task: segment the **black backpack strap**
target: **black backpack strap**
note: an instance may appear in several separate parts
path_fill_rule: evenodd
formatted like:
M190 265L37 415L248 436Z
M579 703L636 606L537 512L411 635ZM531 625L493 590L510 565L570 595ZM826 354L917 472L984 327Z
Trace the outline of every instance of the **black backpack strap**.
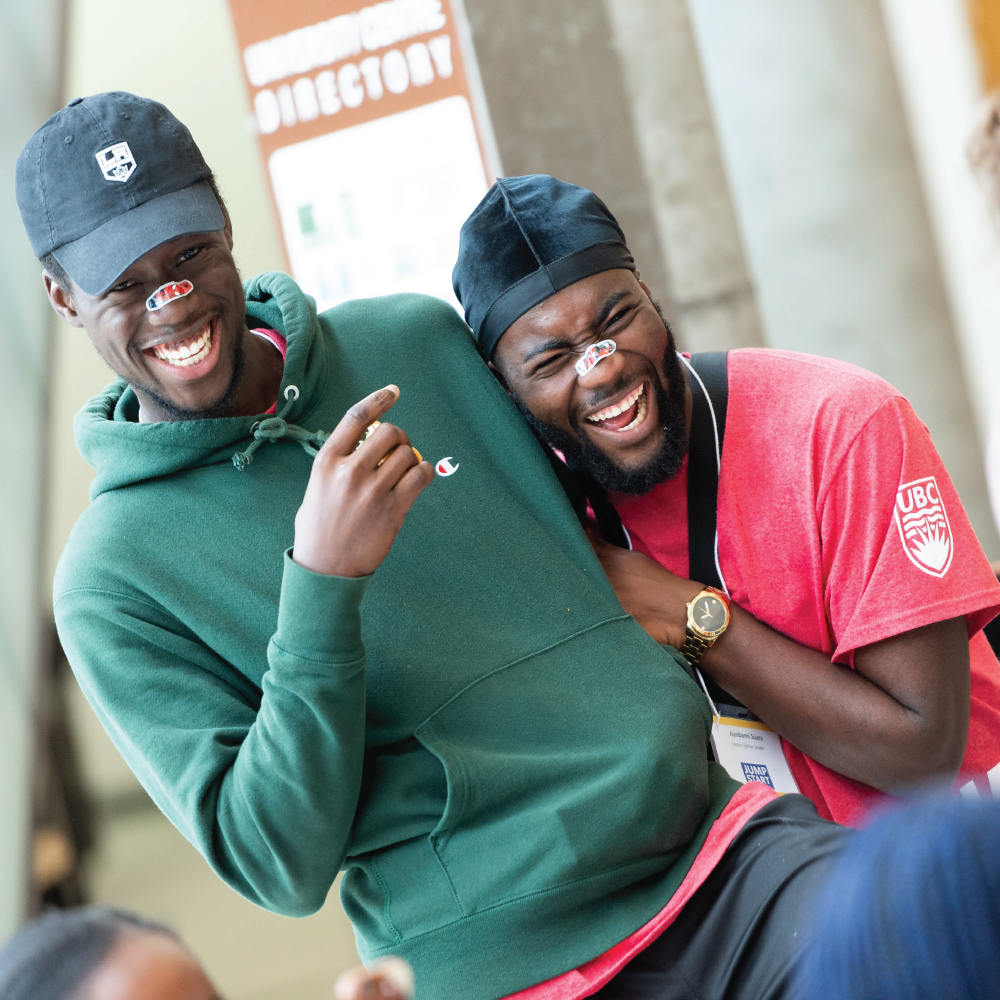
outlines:
M619 515L604 488L584 472L572 468L562 461L544 442L542 446L581 524L586 523L586 512L588 503L593 511L600 531L607 542L630 550L631 546Z
M728 399L727 352L708 352L691 355L690 363L698 377L689 379L692 396L692 415L688 453L688 506L689 578L718 589L723 589L716 565L715 546L717 527L718 459L721 455ZM698 378L711 399L710 406Z
M723 448L728 400L727 352L707 352L691 355L690 365L698 377L691 376L692 414L688 455L688 509L689 579L723 590L715 556L719 470ZM745 706L706 675L702 675L712 700L718 706L731 706L725 711L738 716L746 715Z

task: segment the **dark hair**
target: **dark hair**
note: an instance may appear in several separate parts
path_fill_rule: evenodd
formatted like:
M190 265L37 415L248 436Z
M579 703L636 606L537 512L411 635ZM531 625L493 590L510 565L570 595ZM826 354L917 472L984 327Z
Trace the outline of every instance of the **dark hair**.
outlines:
M127 912L93 906L54 911L27 925L14 935L0 951L0 1000L63 1000L70 997L104 959L123 934L132 931L160 934L179 940L171 929Z
M812 940L802 960L798 994L804 1000L936 1000L943 996L955 999L995 996L1000 971L1000 802L958 798L905 807L884 815L854 837L834 867L816 903Z
M71 279L52 253L48 253L38 258L39 262L44 269L50 273L60 287L65 291L69 292ZM226 204L219 190L217 181L214 174L208 178L208 182L221 208L226 212Z

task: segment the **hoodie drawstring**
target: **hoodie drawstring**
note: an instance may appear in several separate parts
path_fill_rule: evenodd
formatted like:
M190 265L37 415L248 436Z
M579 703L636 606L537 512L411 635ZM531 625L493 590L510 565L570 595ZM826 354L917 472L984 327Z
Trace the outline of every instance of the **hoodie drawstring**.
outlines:
M305 451L312 456L316 455L324 442L329 438L330 433L320 430L311 432L299 426L286 422L283 418L299 395L299 390L295 385L288 385L285 390L286 403L280 415L263 419L254 423L251 429L253 440L245 451L238 452L231 457L236 470L243 471L252 463L254 452L264 444L284 438L299 442Z

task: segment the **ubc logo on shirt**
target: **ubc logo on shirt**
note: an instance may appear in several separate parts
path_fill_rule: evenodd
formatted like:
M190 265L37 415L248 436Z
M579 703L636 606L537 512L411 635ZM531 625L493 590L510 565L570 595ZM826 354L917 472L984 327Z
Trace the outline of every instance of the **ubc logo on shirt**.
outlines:
M106 180L117 182L126 182L135 170L137 165L127 142L121 142L112 145L94 154Z
M940 496L935 477L930 476L905 484L898 489L894 510L894 517L906 555L915 566L927 574L940 578L944 576L951 564L954 546L952 533L943 502Z

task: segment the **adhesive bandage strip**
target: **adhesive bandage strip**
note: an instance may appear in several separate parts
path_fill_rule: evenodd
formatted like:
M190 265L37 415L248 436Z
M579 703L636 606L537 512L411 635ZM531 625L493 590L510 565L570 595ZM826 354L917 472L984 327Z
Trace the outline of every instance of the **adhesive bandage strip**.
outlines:
M186 296L194 290L193 283L186 279L178 282L169 282L162 285L153 292L146 300L146 307L148 311L156 311L172 301Z
M591 345L575 364L575 368L579 376L584 376L594 368L601 360L612 355L617 349L616 341L607 339Z

